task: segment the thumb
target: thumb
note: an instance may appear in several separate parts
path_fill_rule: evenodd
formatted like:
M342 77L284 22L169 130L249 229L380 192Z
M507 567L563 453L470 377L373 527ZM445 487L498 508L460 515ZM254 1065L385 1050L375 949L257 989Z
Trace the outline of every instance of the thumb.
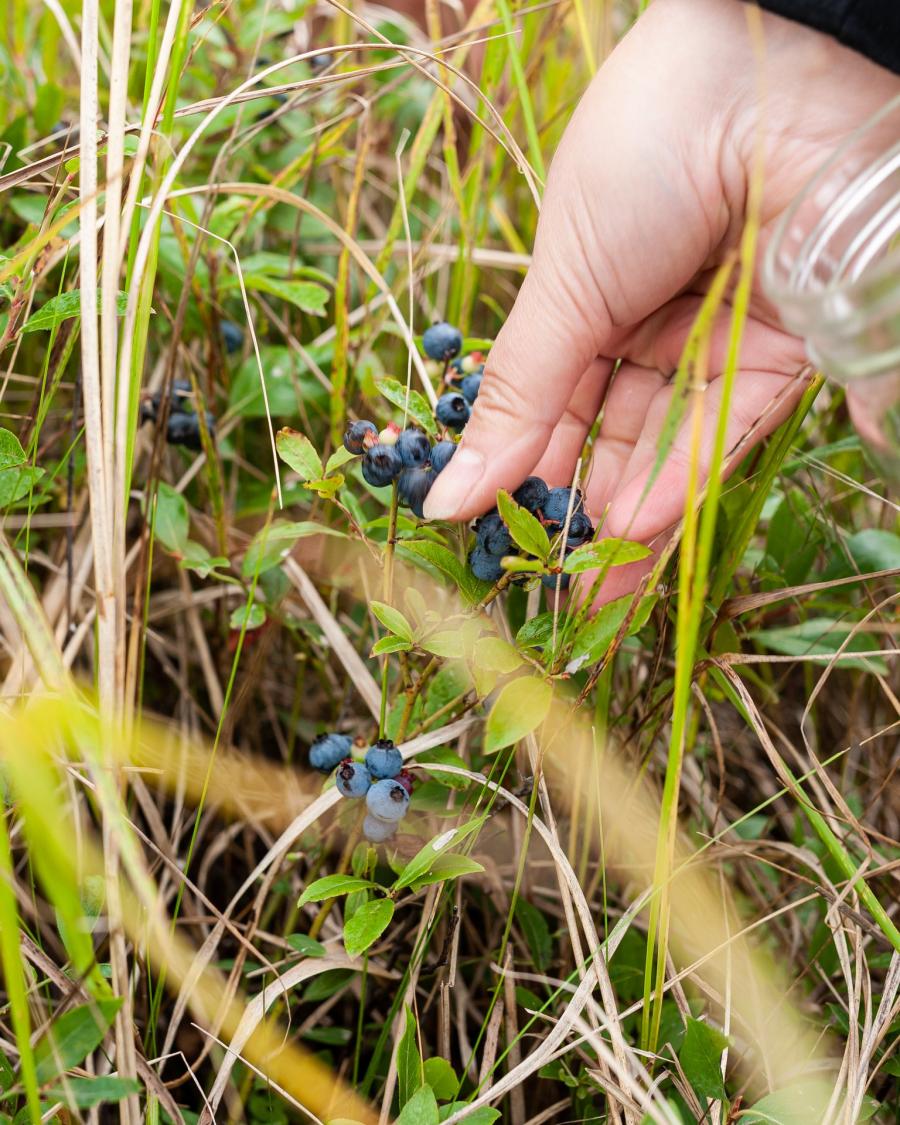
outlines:
M494 506L498 488L515 489L540 460L579 380L597 352L595 330L562 286L552 255L543 252L553 215L545 208L546 224L543 219L533 262L510 315L489 354L479 394L459 447L446 469L439 475L424 504L427 518L466 520Z

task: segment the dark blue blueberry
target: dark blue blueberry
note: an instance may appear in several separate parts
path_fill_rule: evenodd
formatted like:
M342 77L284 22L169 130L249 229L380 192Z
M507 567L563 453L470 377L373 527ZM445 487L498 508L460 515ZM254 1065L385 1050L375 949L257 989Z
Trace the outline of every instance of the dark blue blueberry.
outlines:
M228 321L222 321L220 325L220 329L225 348L227 354L232 354L238 351L242 348L244 339L244 333L242 328L234 322Z
M436 474L441 473L453 456L456 450L456 444L448 440L444 440L437 443L433 448L431 452L431 465L433 470Z
M431 446L427 435L421 430L414 428L407 428L399 436L396 446L404 467L422 466L428 461L431 453Z
M436 474L430 466L416 466L409 468L404 468L398 479L398 497L401 503L409 508L420 519L424 519L423 504L436 478Z
M395 778L403 768L403 762L402 755L391 740L385 739L376 742L367 752L365 756L365 764L371 777L376 780Z
M169 416L167 430L166 439L169 444L182 446L193 451L201 451L203 447L199 417L196 413L171 412ZM205 415L207 427L210 433L210 437L214 437L215 429L215 420L211 412L207 411Z
M310 66L314 73L319 73L327 69L333 65L335 61L335 56L328 52L321 52L311 57L309 61Z
M550 490L547 498L542 507L542 512L545 520L553 524L564 525L569 507L572 490L567 487L558 487ZM573 506L573 513L583 510L583 499L580 491L576 491Z
M508 530L497 511L491 511L476 522L475 528L478 544L490 554L499 557L509 554L512 550L512 540Z
M189 413L193 408L191 400L193 392L192 385L189 380L178 379L171 384L169 413ZM162 399L162 391L156 391L150 399L141 404L140 411L141 421L156 421L159 415Z
M364 479L374 487L381 487L391 484L399 475L402 469L402 462L396 446L388 446L377 444L367 449L363 457L361 468Z
M550 491L544 481L540 477L531 476L526 479L513 494L515 501L531 513L536 514L544 509L548 499Z
M352 745L351 737L338 733L322 733L314 740L309 751L309 763L312 768L325 773L329 773L345 758L349 755Z
M347 759L340 764L336 772L335 781L336 787L342 796L349 798L361 798L367 795L371 788L372 782L367 769L363 764Z
M397 828L396 821L386 821L370 813L363 819L362 832L365 839L372 843L384 843L396 834Z
M422 342L424 351L428 357L437 361L447 361L458 355L462 347L463 337L459 329L445 322L439 322L434 324L424 332Z
M366 802L369 813L383 821L399 821L405 814L409 806L410 796L405 786L396 780L390 779L382 779L373 783L366 793Z
M468 561L470 569L476 578L492 584L497 582L502 576L504 572L500 562L500 558L487 552L482 546L476 545L469 554Z
M554 592L558 587L561 591L569 589L571 577L568 573L562 573L558 575L554 574L549 574L542 575L541 580L543 585Z
M466 400L470 405L474 403L478 396L483 378L483 374L479 372L466 375L461 384L461 391Z
M348 452L354 455L362 455L366 448L377 443L379 432L375 424L370 421L360 420L348 423L343 436L343 445Z
M566 543L567 547L578 547L592 538L594 529L591 520L583 510L579 509L573 512L569 525Z
M460 431L469 420L470 408L466 398L461 394L453 391L443 394L438 401L435 411L438 421L443 425Z

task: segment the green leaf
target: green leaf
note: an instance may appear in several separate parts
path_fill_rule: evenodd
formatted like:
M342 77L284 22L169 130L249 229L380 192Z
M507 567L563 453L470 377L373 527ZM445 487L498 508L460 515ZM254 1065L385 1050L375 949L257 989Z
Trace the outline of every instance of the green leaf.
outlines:
M431 407L427 399L417 390L410 388L408 402L408 416L425 431L434 434L438 431ZM378 381L377 386L379 392L401 411L407 406L407 392L406 387L393 378L388 377Z
M322 957L326 955L327 951L324 945L315 939L306 934L296 933L287 936L285 940L288 945L294 950L308 957Z
M224 556L212 556L205 546L189 539L184 545L180 566L193 571L203 578L207 577L217 569L229 565L229 559Z
M261 627L266 622L266 613L264 607L258 603L254 602L249 604L245 603L237 607L231 614L229 620L229 629L250 631Z
M393 607L378 601L371 601L369 606L377 619L392 633L409 642L413 641L413 632L410 625L402 613Z
M298 902L299 908L310 902L317 902L347 894L355 891L372 889L373 885L370 881L354 876L342 874L333 874L316 880L303 891Z
M439 1125L439 1116L438 1107L435 1095L430 1086L422 1085L404 1106L394 1125Z
M15 1072L5 1054L0 1049L0 1093L9 1090L15 1083L16 1079Z
M378 640L372 647L370 655L373 657L411 650L413 646L410 642L400 637L389 635Z
M68 319L80 316L81 289L76 289L58 295L50 299L24 323L20 331L24 333L51 329ZM127 293L119 292L117 296L116 309L118 316L124 315L127 303ZM97 311L100 312L101 298L100 292L98 289L97 302Z
M243 276L246 289L271 294L294 305L302 311L317 316L324 314L329 297L329 291L315 282L282 280L260 273L248 273Z
M286 426L276 434L276 448L281 459L305 481L318 480L323 476L321 461L310 440L303 434Z
M824 658L835 653L851 634L853 623L825 618L811 618L806 621L792 626L751 632L750 636L766 649L785 655L800 657L818 656ZM854 668L886 674L887 668L883 657L852 659L842 657L838 665L842 668ZM873 636L864 632L856 632L843 652L865 653L882 647Z
M516 643L523 648L540 648L552 642L554 613L546 612L526 621L516 634Z
M454 584L468 603L475 604L482 600L490 590L491 584L478 580L458 558L447 548L430 540L407 540L398 545L398 553L402 555L413 555L413 562L418 558L423 560L447 576Z
M16 436L9 429L0 429L0 511L21 499L29 493L36 482L43 474L45 470L30 466L24 450Z
M342 444L332 453L327 462L325 468L325 472L326 476L330 476L335 470L356 459L355 455L350 453Z
M553 696L552 688L548 683L533 676L523 676L505 685L500 691L487 718L485 733L485 753L492 753L515 743L538 728L548 714Z
M685 1036L678 1057L687 1078L695 1092L702 1098L723 1099L726 1093L721 1070L721 1056L729 1041L721 1032L707 1023L688 1017Z
M465 1119L466 1125L491 1125L501 1117L500 1111L492 1107L484 1106L467 1112ZM466 1109L467 1103L456 1101L440 1107L440 1121L442 1122L454 1114Z
M497 492L498 511L512 538L521 549L545 562L550 557L550 543L547 533L536 517L516 503L510 494L503 489Z
M155 536L169 552L181 556L187 548L189 532L189 518L188 507L184 497L168 484L161 481L158 485L154 531Z
M243 418L264 418L266 414L266 399L272 417L295 418L302 404L310 411L327 407L327 394L302 357L282 346L267 345L260 348L262 379L255 354L250 354L238 368L229 388L229 410ZM329 359L326 349L310 347L309 356L317 363L328 363ZM267 393L263 397L263 381Z
M622 565L644 559L652 554L652 550L643 544L614 538L608 538L576 548L565 560L563 569L566 573L577 574L596 569Z
M438 856L446 852L453 845L458 844L482 826L484 818L478 817L454 829L441 833L427 844L411 859L395 882L394 889L399 890L410 886L419 878L432 869Z
M80 1063L99 1046L122 1003L121 998L111 998L97 1001L74 1008L60 1016L36 1045L34 1052L38 1082L43 1084Z
M548 924L543 913L521 897L516 900L515 917L524 935L534 964L539 972L544 972L551 962L553 942Z
M306 521L294 522L275 519L268 528L262 528L254 537L249 546L242 562L241 571L243 577L250 578L255 574L261 574L276 566L289 555L292 548L299 539L319 534L344 537L342 532L317 523Z
M66 1080L65 1086L58 1086L47 1091L46 1097L64 1102L73 1108L88 1108L104 1103L115 1103L141 1090L139 1081L113 1076L105 1076L96 1078L84 1078L74 1077Z
M900 536L888 530L871 528L856 533L846 539L845 546L861 573L900 568Z
M629 611L633 601L633 595L626 595L603 606L594 617L588 620L579 631L575 639L570 662L566 671L573 672L585 664L594 663L603 657L617 634ZM635 632L644 625L655 602L655 595L649 595L642 599L628 632Z
M405 1028L398 1047L397 1063L398 1075L398 1103L401 1109L407 1104L425 1080L422 1061L418 1046L417 1025L411 1009L405 1006Z
M383 933L392 919L394 911L394 902L387 898L379 898L367 902L356 911L344 927L344 946L349 957L356 957L370 947Z
M476 666L484 670L495 671L505 675L514 671L524 663L523 659L512 644L499 637L488 636L480 639L475 644L473 660Z
M415 880L413 885L416 890L431 884L447 881L468 874L476 874L484 871L484 866L466 855L455 853L445 853L438 856L427 872Z
M831 1084L825 1080L809 1079L770 1093L755 1103L749 1111L740 1114L739 1120L742 1125L808 1125L818 1125L822 1122L833 1091Z
M445 659L458 659L462 657L465 648L463 634L457 629L447 629L434 632L419 642L421 648L428 652Z
M432 1089L437 1099L445 1101L453 1098L459 1087L459 1080L451 1064L444 1058L437 1056L424 1061L425 1081Z

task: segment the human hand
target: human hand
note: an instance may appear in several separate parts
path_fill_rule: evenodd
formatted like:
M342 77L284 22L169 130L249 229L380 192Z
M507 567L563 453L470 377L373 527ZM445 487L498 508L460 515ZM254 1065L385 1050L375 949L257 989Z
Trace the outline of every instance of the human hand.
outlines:
M664 465L642 502L673 390L669 381L716 268L740 239L755 148L764 141L764 184L758 257L784 210L829 152L900 89L900 79L816 31L730 0L656 0L600 70L572 118L552 165L529 272L488 360L484 381L461 446L425 501L426 516L467 520L493 506L498 488L514 488L532 472L555 484L569 484L587 434L603 404L603 419L585 486L586 508L595 520L607 512L602 533L636 539L658 547L683 513L692 450L689 420L678 433ZM802 342L783 331L755 281L728 422L726 449L733 450L745 435L757 442L789 416L803 387L796 375L805 360ZM731 310L726 300L712 332L700 451L701 474L708 470L721 398ZM653 559L616 569L603 586L602 602L631 590L653 563ZM764 45L755 44L747 14L758 17ZM615 359L623 360L609 386ZM747 452L746 443L727 470Z

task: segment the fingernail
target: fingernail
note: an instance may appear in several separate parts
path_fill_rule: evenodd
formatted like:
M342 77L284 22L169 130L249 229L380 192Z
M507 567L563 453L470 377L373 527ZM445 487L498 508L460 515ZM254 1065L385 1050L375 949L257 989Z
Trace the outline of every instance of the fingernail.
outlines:
M485 472L485 462L481 454L475 450L460 446L454 455L451 462L437 480L425 500L424 513L427 519L451 519L459 509L461 500L479 483Z

